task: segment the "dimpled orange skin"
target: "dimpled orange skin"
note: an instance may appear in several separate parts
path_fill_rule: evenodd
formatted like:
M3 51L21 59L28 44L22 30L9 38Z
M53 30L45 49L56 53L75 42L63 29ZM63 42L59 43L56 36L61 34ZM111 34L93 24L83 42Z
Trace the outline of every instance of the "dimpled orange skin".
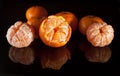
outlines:
M82 17L79 22L79 30L83 35L87 35L86 34L87 29L89 26L90 25L97 22L99 23L103 23L104 21L99 17L91 15L87 15L87 16Z
M107 47L93 47L93 46L89 48L90 49L86 51L85 54L86 59L91 62L95 62L104 63L108 61L109 61L110 57L111 59L112 52L110 48L106 46Z
M21 21L16 21L18 22L14 22L16 23L10 27L7 31L6 37L9 44L15 47L20 48L27 47L28 46L33 42L34 38L34 29L33 28L28 25L30 24L24 23Z
M34 28L35 32L35 38L38 38L39 36L39 31L40 25L45 18L46 17L41 17L43 18L32 18L27 21L28 24Z
M41 39L43 42L44 43L49 46L54 47L60 47L65 45L69 40L71 36L72 30L70 26L69 25L62 16L58 16L52 15L50 16L47 17L49 18L44 19L40 26L39 33L39 35Z
M44 7L40 6L33 6L29 7L26 11L26 19L28 20L32 18L39 18L48 16L48 12L47 11Z
M97 47L101 47L108 46L112 41L114 37L114 30L112 26L105 23L95 23L91 25L88 27L88 28L86 33L88 41L94 46Z
M76 15L71 12L63 11L64 12L60 12L55 15L60 16L61 16L65 18L65 19L71 27L73 32L74 31L75 31L78 25L78 20L76 16L74 16Z

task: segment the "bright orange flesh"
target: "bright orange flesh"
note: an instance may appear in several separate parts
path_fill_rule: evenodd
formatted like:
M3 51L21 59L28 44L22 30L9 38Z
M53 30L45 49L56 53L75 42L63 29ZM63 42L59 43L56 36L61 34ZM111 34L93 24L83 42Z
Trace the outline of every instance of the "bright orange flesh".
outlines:
M39 33L41 40L47 45L53 47L60 47L65 45L69 40L71 36L72 30L70 26L69 25L62 16L58 16L52 15L50 16L44 20L43 21L40 26Z

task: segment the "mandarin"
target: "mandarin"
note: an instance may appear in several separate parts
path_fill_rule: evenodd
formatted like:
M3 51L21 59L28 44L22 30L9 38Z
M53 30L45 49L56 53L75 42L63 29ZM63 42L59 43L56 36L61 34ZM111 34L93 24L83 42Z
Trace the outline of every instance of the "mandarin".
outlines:
M35 38L38 38L39 36L39 29L40 25L45 18L46 17L41 17L43 18L32 18L27 21L28 24L34 28L35 32Z
M10 26L10 27L7 31L6 37L9 44L15 47L20 48L27 47L28 46L33 42L34 38L34 29L28 24L21 21L18 21L13 24L15 25Z
M65 19L71 27L73 32L74 31L75 31L77 27L78 23L78 20L74 13L65 11L64 12L60 12L55 15L60 16L61 16L65 18Z
M108 46L112 41L114 37L114 30L112 26L107 24L108 23L103 22L105 23L94 23L89 26L87 30L86 35L88 40L93 46L97 47L101 47Z
M28 20L32 18L37 18L46 17L48 14L47 10L43 7L41 6L33 6L29 7L26 11L26 15L25 13L26 17L27 21Z
M87 28L92 24L98 22L99 23L103 23L104 21L99 17L91 15L87 15L87 16L82 17L79 22L79 31L84 35L86 35Z
M51 15L49 16L45 19L43 21L40 26L39 33L39 35L41 39L43 42L44 43L49 46L54 47L60 47L65 45L69 40L71 36L72 30L69 24L65 20L62 16Z

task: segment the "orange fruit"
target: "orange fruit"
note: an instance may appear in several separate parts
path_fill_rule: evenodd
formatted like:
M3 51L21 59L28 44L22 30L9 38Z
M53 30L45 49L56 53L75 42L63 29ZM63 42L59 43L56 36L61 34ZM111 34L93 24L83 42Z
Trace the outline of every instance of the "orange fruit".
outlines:
M74 31L75 31L77 27L78 23L78 20L76 16L74 16L76 15L71 12L69 12L65 11L67 12L63 11L65 12L60 12L55 15L60 16L61 16L65 18L65 19L71 27L73 32Z
M70 26L65 20L62 16L58 16L52 15L50 16L49 16L45 19L43 21L40 26L39 33L39 35L41 39L43 42L44 43L49 46L54 47L60 47L65 45L69 40L71 36L72 30Z
M29 7L26 11L26 19L28 20L32 18L37 18L46 17L48 14L47 10L43 7L41 6L33 6Z
M43 18L32 18L27 21L28 24L34 28L35 32L35 38L38 38L39 36L39 29L40 25L45 17L41 17Z
M99 17L91 15L86 15L88 16L85 16L80 19L79 26L79 31L84 35L86 35L87 28L92 24L98 22L99 23L103 23L104 21Z
M18 22L14 22L16 23L10 27L7 31L6 37L8 42L9 42L9 44L15 47L20 48L26 47L30 45L34 40L34 29L33 28L28 25L30 24L24 23L21 21L16 21Z
M114 30L112 26L107 24L105 22L103 23L95 23L89 26L86 33L88 41L94 46L97 47L103 47L109 45L112 41L114 37Z

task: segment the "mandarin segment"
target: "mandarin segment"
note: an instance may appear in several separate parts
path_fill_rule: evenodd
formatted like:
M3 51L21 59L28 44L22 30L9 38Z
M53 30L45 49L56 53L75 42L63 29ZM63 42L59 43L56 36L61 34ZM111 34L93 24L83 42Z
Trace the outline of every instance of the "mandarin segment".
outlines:
M61 16L65 18L65 19L71 27L73 31L75 31L77 27L78 23L78 20L74 13L66 11L62 11L64 12L60 12L55 15L60 16Z
M9 44L15 47L20 48L29 46L34 39L34 29L31 27L26 23L20 22L22 21L17 21L15 24L10 27L7 31L6 37L8 42L9 42Z
M88 16L85 16L80 19L79 26L79 31L84 35L86 35L86 32L89 26L94 23L103 23L104 21L99 17L91 15L86 15Z
M62 16L58 16L53 15L49 16L47 16L49 17L44 20L43 21L40 26L39 33L41 40L47 45L53 47L60 47L65 45L69 40L71 36L72 30L70 26L69 25Z
M86 33L88 41L91 42L92 45L97 47L101 47L108 46L112 41L114 37L114 30L112 26L105 23L95 23L91 25L88 27L88 28Z

